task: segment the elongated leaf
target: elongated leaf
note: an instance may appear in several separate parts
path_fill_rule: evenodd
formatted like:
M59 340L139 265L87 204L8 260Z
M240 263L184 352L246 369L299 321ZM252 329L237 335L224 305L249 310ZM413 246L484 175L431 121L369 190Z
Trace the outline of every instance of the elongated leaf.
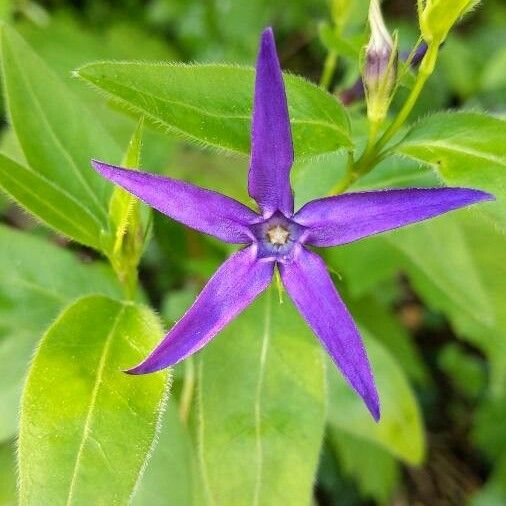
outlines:
M193 505L200 506L193 500L193 490L197 476L195 455L187 428L181 422L175 401L169 401L163 420L160 436L153 454L149 462L132 502L132 506L159 506L174 505L189 506Z
M78 217L82 218L82 226L86 228L87 234L76 228L69 234L69 227L60 231L70 235L74 240L99 248L99 237L91 245L89 236L95 237L98 230L107 228L107 209L112 186L90 169L90 159L93 157L119 161L120 155L118 148L101 125L52 72L15 31L5 25L1 31L1 52L4 86L11 121L29 166L40 176L36 190L48 190L48 184L40 188L42 178L51 183L67 198L52 203L68 216L81 207ZM48 210L48 206L41 207L40 200L56 195L54 190L48 195L40 193L30 199L25 191L21 196L14 195L28 210L37 214ZM53 226L57 226L52 213L48 216L43 214L39 217ZM26 172L22 184L28 184ZM88 227L91 221L95 221L95 227ZM31 199L35 200L32 206Z
M322 355L314 338L289 301L279 305L276 291L272 288L210 344L203 354L200 368L198 413L200 461L210 503L215 505L286 504L293 506L309 504L323 434L324 414L324 384Z
M72 254L45 241L0 225L0 362L2 366L2 377L0 387L0 441L12 436L16 433L20 398L23 381L36 344L47 327L64 307L73 300L85 294L100 293L120 297L121 290L110 269L101 264L86 265L80 262Z
M122 370L138 362L159 340L163 334L157 319L149 309L131 304L123 304L103 296L89 296L80 299L64 311L44 336L33 362L23 395L19 444L20 504L127 504L139 478L154 439L162 409L166 386L166 373L159 373L142 377L129 377Z
M87 65L77 70L77 75L86 80L127 108L143 114L149 119L166 131L196 142L245 154L250 153L250 130L254 72L252 68L222 65L194 65L106 62ZM295 149L298 156L310 155L334 150L351 144L348 120L344 109L337 99L323 90L296 76L285 76Z
M101 225L88 211L87 207L72 197L69 193L41 174L28 166L21 165L14 161L0 154L0 187L19 204L52 228L86 245L99 248Z
M328 421L331 426L380 445L394 455L410 464L419 464L423 459L425 451L425 445L422 421L417 402L405 376L398 364L378 341L373 338L361 328L373 368L381 402L382 419L377 424L369 417L365 408L358 398L351 392L340 375L333 371L329 371L328 378L328 390L329 406Z
M481 205L478 207L491 215L503 229L506 229L506 142L506 121L485 114L467 113L441 113L426 118L414 125L403 140L396 148L397 152L434 166L447 185L474 187L488 191L497 196L498 202Z

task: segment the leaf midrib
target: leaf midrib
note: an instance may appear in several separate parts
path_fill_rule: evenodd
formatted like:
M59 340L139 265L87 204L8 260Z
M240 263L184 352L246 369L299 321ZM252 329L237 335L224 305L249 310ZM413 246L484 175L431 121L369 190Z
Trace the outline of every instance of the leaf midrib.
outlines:
M424 140L414 141L409 140L401 144L397 149L403 153L409 154L409 147L416 147L429 149L432 147L438 147L452 152L461 153L499 165L506 167L506 158L495 156L493 154L467 147L464 147L458 144L450 144L444 141L429 139ZM404 148L408 148L408 152L404 151Z
M91 395L89 409L83 428L83 434L76 457L71 479L68 496L66 504L70 506L72 502L76 484L78 477L78 471L86 443L90 436L94 413L100 385L102 382L103 373L105 368L106 360L117 326L125 310L125 306L121 305L111 327L104 343L102 354L100 359L95 382Z
M255 433L256 443L257 465L257 476L254 494L253 505L258 506L260 498L260 494L262 482L263 464L263 452L261 427L262 423L261 407L262 395L262 391L265 374L265 370L267 359L267 354L270 343L271 335L271 290L268 288L266 300L265 319L262 340L260 355L260 366L258 376L255 403Z

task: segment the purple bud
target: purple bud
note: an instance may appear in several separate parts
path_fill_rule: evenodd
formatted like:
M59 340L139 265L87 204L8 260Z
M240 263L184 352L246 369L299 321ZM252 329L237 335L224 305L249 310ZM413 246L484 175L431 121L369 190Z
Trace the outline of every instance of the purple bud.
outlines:
M363 71L363 78L368 106L369 117L375 121L381 121L386 116L397 77L397 62L398 58L396 46L385 24L378 0L371 0L369 11L369 21L371 32L371 36L366 49L365 63Z

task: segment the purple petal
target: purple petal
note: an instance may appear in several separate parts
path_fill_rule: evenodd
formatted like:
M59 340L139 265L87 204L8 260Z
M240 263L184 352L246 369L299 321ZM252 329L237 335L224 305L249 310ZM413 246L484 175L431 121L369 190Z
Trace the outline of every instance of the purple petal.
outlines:
M237 252L223 264L206 285L194 303L181 319L177 322L151 354L141 364L126 372L133 374L143 374L153 372L173 365L196 352L204 346L227 324L255 299L270 283L273 274L274 262L259 262L256 258L256 246L253 245Z
M258 221L258 215L252 210L231 198L210 190L203 189L186 182L139 171L125 169L96 161L92 161L92 165L102 176L119 185L154 208L175 220L197 230L217 237L225 242L234 243L248 243L253 240L247 224Z
M304 318L317 336L335 363L339 368L349 383L362 398L376 421L380 419L379 399L367 356L361 338L349 312L338 294L323 262L319 256L302 247L296 259L289 263L279 265L280 274L287 291Z
M482 191L464 188L430 188L426 189L398 189L345 194L312 201L307 204L294 216L294 220L310 229L305 238L305 242L315 246L333 246L348 243L362 238L417 222L482 201L495 200L492 195Z
M249 193L257 202L264 215L271 214L278 209L289 217L293 212L293 196L290 184L290 170L293 163L293 149L287 102L281 70L276 50L272 29L268 28L262 33L256 67L256 78L252 125L251 157L249 175Z

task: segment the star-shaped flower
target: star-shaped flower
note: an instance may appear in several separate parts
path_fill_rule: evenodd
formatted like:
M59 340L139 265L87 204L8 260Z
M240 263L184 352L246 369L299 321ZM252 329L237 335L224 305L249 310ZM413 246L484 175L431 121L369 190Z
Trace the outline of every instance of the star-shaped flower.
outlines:
M258 203L259 213L229 197L182 181L93 161L94 168L107 179L116 183L162 213L194 229L214 236L226 242L247 245L227 259L209 281L191 307L143 362L127 372L134 374L150 373L176 364L199 350L269 286L276 266L286 290L302 315L349 383L362 398L375 419L380 417L379 400L367 356L356 325L335 288L322 259L306 246L329 247L350 243L368 236L413 223L481 201L494 199L491 195L478 190L462 188L398 189L345 194L314 200L295 212L289 173L294 159L287 101L272 30L268 28L262 34L257 62L252 127L252 139L248 193Z

